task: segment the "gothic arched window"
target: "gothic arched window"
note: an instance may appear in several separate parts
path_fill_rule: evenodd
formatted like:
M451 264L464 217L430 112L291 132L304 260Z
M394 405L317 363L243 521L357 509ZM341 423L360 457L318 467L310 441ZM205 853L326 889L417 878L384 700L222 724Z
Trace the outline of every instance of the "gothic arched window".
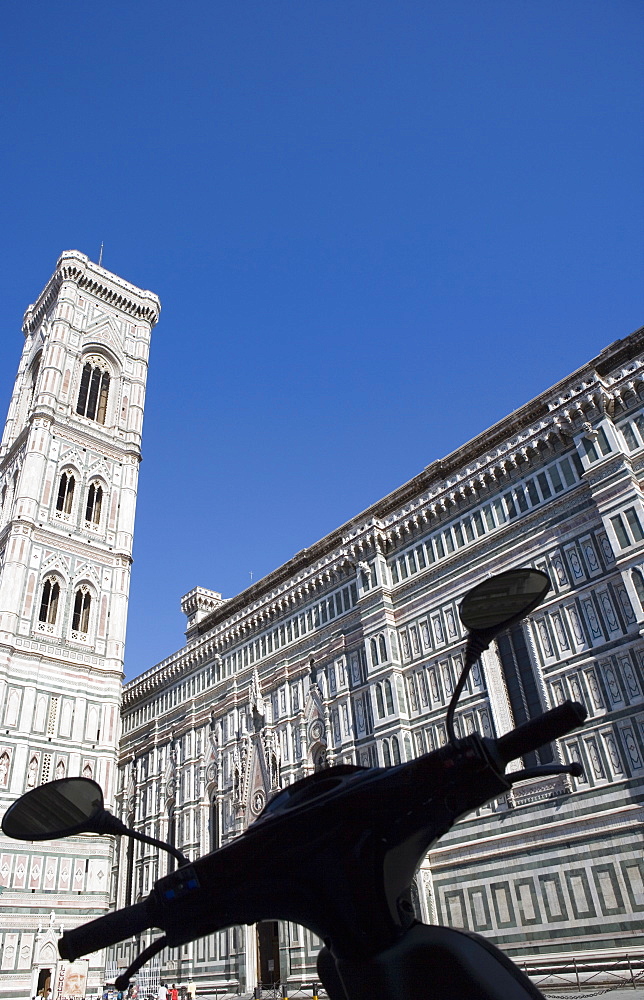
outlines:
M398 738L395 736L393 736L391 742L392 756L393 764L396 765L401 763L401 758Z
M71 472L66 471L61 475L56 503L56 510L63 514L71 514L72 509L75 485L75 479Z
M31 365L30 374L30 406L33 402L40 369L40 365L42 357L42 352L39 352Z
M58 583L54 578L50 578L44 581L39 614L39 621L45 623L52 625L56 623L58 605L60 593L60 588Z
M100 522L103 494L103 488L97 483L92 483L89 487L88 491L85 515L85 520L97 526Z
M382 691L382 687L379 683L376 686L376 695L377 713L379 718L384 717L385 713L383 695Z
M378 638L380 657L383 662L387 660L387 651L385 639L384 635L381 633Z
M75 595L72 622L72 630L79 633L87 634L89 630L89 622L91 602L91 596L87 587L82 587L77 590Z
M104 425L106 416L110 381L109 373L100 365L88 362L83 367L76 411L80 414Z
M388 678L384 683L384 689L387 712L389 714L393 714L394 710L393 696L391 683Z
M378 649L377 644L375 638L370 638L370 646L372 665L377 665L379 661L378 654Z
M389 744L387 740L383 740L382 746L384 765L387 766L391 766L391 755L389 747Z
M219 845L219 824L218 805L216 795L213 794L210 804L209 817L210 849L211 852L218 849Z

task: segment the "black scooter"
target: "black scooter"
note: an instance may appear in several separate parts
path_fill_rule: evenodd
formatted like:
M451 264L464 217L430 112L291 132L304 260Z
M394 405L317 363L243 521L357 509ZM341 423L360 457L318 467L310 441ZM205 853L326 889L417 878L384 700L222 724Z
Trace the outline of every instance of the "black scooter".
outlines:
M307 926L326 942L318 957L318 975L332 1000L408 1000L412 997L439 1000L536 1000L543 995L510 959L483 937L464 931L418 923L411 904L410 885L430 846L463 815L508 792L515 782L559 773L581 775L579 764L544 766L505 773L506 764L568 733L585 721L585 707L569 701L495 740L474 734L458 739L454 724L455 708L471 666L498 633L523 618L543 599L550 586L547 575L531 569L516 569L488 579L471 591L462 602L459 615L469 632L463 668L446 715L447 745L411 761L389 768L331 767L291 784L274 796L254 823L231 843L192 863L171 846L131 830L104 809L100 786L84 778L65 778L33 789L10 806L1 823L5 835L24 840L45 840L84 832L125 834L169 850L181 864L174 872L158 880L147 899L64 933L59 943L60 956L70 961L157 926L163 932L115 982L120 989L143 964L164 947L176 947L229 926L281 919Z

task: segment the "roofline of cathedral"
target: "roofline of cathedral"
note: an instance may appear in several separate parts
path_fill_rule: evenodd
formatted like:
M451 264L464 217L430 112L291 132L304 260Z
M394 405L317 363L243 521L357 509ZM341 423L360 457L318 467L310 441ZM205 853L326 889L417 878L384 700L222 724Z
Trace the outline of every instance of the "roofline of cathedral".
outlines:
M27 335L33 332L42 323L64 280L73 280L77 285L106 303L130 315L135 319L142 320L154 326L159 318L161 307L159 298L151 291L141 289L92 261L87 256L76 250L62 252L57 262L55 271L35 303L29 306L24 315L23 332Z
M644 362L633 360L644 351L644 327L606 347L599 355L445 457L430 464L422 472L264 577L209 614L198 624L198 636L177 651L126 684L127 701L136 701L168 678L169 670L173 676L215 654L218 641L226 637L211 634L219 625L233 631L253 632L253 626L267 627L269 620L293 609L303 599L308 601L307 591L363 558L365 552L379 546L383 550L434 516L437 524L453 517L452 507L461 499L470 498L472 506L479 502L478 494L488 481L496 481L496 470L518 467L552 438L570 444L575 434L580 434L589 410L612 410L615 401L644 383ZM135 689L144 681L141 692Z
M415 498L436 484L441 490L450 488L449 476L487 454L511 435L515 436L528 425L547 419L554 423L553 413L569 400L565 398L551 402L553 396L560 396L573 383L583 383L572 390L577 396L595 385L595 391L605 390L604 376L617 367L626 364L644 350L644 326L627 337L612 343L595 358L474 438L446 456L431 463L420 473L309 547L302 550L289 561L233 598L202 620L199 625L199 634L205 634L215 624L234 613L238 605L243 605L273 587L280 578L291 577L299 565L306 565L347 541L352 528L365 526L365 522L383 521L392 511L399 510L411 497ZM466 470L466 475L475 476L481 470Z

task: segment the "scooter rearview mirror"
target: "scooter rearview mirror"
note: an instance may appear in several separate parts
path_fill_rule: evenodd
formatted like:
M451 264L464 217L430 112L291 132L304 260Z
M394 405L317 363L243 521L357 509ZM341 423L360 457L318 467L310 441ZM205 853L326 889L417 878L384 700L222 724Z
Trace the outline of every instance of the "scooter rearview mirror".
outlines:
M459 612L461 620L469 632L486 633L497 633L522 619L542 601L550 587L550 581L546 574L530 568L521 568L500 574L484 581L469 592L462 601Z
M55 780L37 787L24 794L8 808L0 825L3 832L13 839L32 841L55 839L85 833L124 835L167 851L182 865L188 863L186 856L172 845L129 828L104 807L104 799L102 789L94 780L80 777L71 777Z
M70 777L56 780L30 790L11 805L2 819L2 831L11 838L32 841L61 838L85 832L99 832L95 823L104 813L104 802L102 790L98 784L90 779L79 777Z
M446 716L446 725L449 742L456 742L454 722L455 709L471 667L482 652L500 632L519 622L542 601L550 588L550 581L546 573L529 568L518 568L494 576L482 582L466 594L459 608L459 615L469 634L465 651L464 664L450 701Z

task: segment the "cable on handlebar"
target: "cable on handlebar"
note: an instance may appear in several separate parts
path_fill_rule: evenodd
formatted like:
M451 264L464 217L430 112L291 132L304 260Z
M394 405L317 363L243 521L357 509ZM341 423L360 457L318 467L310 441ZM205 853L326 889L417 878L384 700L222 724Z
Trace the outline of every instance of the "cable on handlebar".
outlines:
M167 943L167 937L164 935L157 939L143 950L126 970L115 979L115 986L117 990L124 991L127 987L132 976L151 958L165 947Z

